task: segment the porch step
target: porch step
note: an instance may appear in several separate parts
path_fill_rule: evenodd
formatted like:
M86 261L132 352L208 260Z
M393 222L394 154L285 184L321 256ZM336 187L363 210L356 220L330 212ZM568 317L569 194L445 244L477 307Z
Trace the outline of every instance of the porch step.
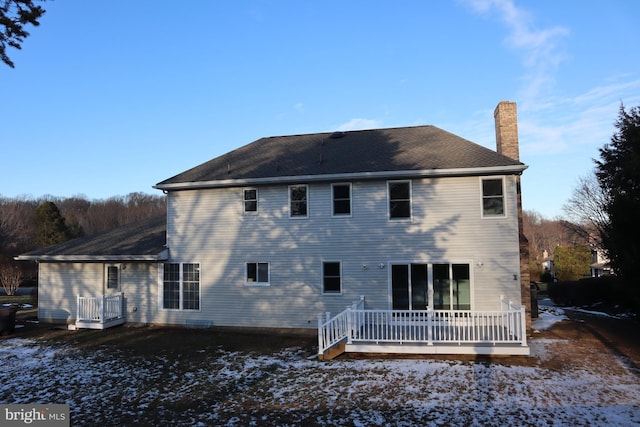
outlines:
M324 352L325 353L318 356L321 361L325 361L332 360L338 356L345 352L345 344L346 343L342 342L335 345Z

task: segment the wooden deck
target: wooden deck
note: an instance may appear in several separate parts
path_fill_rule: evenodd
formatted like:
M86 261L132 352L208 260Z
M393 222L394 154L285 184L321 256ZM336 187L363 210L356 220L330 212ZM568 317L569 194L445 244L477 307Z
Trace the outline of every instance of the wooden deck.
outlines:
M321 359L329 359L338 355L336 349L348 352L429 354L528 355L529 349L526 339L526 322L524 308L518 307L509 302L503 301L503 309L495 311L445 310L378 310L364 309L364 297L351 307L334 317L327 316L319 321L318 331L319 337L319 355Z

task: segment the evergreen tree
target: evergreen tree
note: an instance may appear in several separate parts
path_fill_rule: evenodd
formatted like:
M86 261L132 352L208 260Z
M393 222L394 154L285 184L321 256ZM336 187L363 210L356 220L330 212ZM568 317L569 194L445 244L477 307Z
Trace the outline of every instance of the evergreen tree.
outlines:
M636 307L640 308L640 146L640 106L632 107L627 112L622 104L616 124L617 132L611 137L611 142L600 149L600 160L596 162L596 175L605 196L605 209L609 220L601 234L602 242L614 271L621 276L631 301Z
M45 247L69 240L70 236L69 229L66 224L64 219L55 203L49 201L41 204L36 210L34 214L34 222L36 229L36 244L40 247Z
M554 251L554 267L559 281L574 281L589 276L590 270L591 252L587 245L578 245L574 246L557 246Z
M21 44L29 34L24 28L25 25L30 24L38 27L40 18L44 15L45 11L41 6L35 4L33 0L0 0L0 60L12 68L14 68L14 64L10 59L6 52L6 47L12 47L17 49L21 49Z

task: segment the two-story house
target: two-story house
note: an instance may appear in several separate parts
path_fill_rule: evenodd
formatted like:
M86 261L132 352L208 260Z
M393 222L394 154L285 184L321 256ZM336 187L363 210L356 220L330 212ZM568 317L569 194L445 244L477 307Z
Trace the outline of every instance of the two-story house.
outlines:
M368 335L363 344L413 345L416 352L496 352L500 345L511 346L511 353L526 354L524 310L513 306L527 298L520 283L529 280L521 266L520 175L527 167L519 161L515 103L501 102L496 109L497 151L493 151L431 125L263 138L165 180L153 186L166 194L168 217L126 227L23 255L17 259L39 261L39 315L43 320L62 321L82 327L102 327L124 322L161 324L279 328L319 328L321 352L340 342L353 346L358 339L348 335L375 326L386 330L381 337ZM365 314L358 320L338 315L346 311ZM421 329L412 339L410 327Z

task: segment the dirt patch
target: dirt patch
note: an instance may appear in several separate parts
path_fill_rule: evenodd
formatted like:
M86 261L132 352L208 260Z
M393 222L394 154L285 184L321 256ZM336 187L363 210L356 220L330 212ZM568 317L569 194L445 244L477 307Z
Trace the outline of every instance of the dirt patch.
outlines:
M202 349L216 349L269 355L277 353L285 348L299 348L309 355L317 354L317 334L315 330L272 329L220 327L206 328L190 328L163 326L137 326L125 325L105 330L84 330L70 331L63 325L39 324L32 311L23 311L18 314L17 322L19 326L14 337L31 338L57 344L70 344L78 348L89 350L112 346L136 355L155 354L161 353L191 357L202 353ZM353 353L341 355L340 359L403 359L452 360L464 362L475 362L517 366L536 366L557 369L582 363L596 363L603 354L618 358L633 369L640 369L640 319L634 318L622 319L596 315L568 309L564 312L570 319L555 324L551 329L530 334L529 342L542 342L545 347L553 347L554 358L547 360L533 353L531 357L518 356L428 355L391 355Z
M222 349L229 351L263 354L273 354L290 347L300 348L311 354L317 352L317 334L316 330L244 328L224 327L200 328L190 328L167 326L142 326L126 324L104 330L83 329L79 330L70 330L64 325L40 323L31 314L17 319L17 323L20 327L16 329L16 333L5 338L17 337L33 339L56 345L67 344L79 349L90 351L107 347L115 348L137 356L160 354L188 357L193 357L202 353L202 350Z

